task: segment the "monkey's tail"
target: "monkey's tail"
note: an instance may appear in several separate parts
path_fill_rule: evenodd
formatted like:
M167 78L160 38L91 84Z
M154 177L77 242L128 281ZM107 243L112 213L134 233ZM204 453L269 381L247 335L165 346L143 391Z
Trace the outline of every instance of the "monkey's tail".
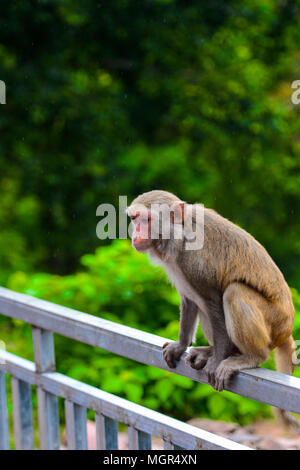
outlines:
M276 367L277 371L285 374L292 375L294 369L293 360L295 353L295 344L292 336L290 336L284 343L275 349L275 359ZM277 421L283 426L287 429L294 432L300 433L300 425L296 418L287 411L274 407L272 407L274 415Z

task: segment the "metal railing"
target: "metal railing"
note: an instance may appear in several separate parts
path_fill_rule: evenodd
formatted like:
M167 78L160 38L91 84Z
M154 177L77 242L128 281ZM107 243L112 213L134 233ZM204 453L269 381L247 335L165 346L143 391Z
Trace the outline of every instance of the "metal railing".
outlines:
M31 391L32 384L37 387L40 449L60 449L58 405L57 397L62 397L65 401L65 409L67 444L69 449L87 449L87 439L86 414L88 408L95 411L97 449L118 449L118 422L128 425L129 449L151 449L151 435L163 439L165 449L218 449L241 450L247 447L169 417L55 372L53 332L143 363L173 372L199 382L208 383L203 372L194 370L185 364L185 354L181 359L176 369L169 369L162 356L162 347L166 339L74 310L5 289L0 287L0 313L6 316L19 319L33 326L34 363L0 349L0 449L9 449L9 437L5 374L11 374L12 384L14 442L16 449L34 449ZM228 391L294 412L300 413L300 379L261 368L241 372L233 379Z

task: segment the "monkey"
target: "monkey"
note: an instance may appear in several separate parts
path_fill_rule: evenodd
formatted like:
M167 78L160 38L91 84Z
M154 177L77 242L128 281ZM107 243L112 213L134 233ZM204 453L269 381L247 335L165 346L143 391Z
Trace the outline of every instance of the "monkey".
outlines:
M203 369L211 386L220 391L228 387L231 379L238 371L259 366L268 358L271 350L275 350L276 369L280 372L292 375L295 347L292 335L295 313L290 290L281 272L264 247L249 233L211 209L203 207L203 217L199 222L194 213L201 205L186 203L170 192L159 190L152 190L137 197L126 210L132 224L132 245L135 250L147 254L153 262L162 266L179 293L180 299L180 323L179 340L175 342L168 342L163 345L163 356L169 368L174 368L182 355L194 342L199 321L209 346L191 348L186 359L187 364L197 370ZM202 224L203 238L202 247L195 249L187 249L187 238L184 231L178 232L185 225L196 228ZM275 417L289 429L300 430L299 422L286 411L274 408ZM169 237L162 236L165 221L171 226Z

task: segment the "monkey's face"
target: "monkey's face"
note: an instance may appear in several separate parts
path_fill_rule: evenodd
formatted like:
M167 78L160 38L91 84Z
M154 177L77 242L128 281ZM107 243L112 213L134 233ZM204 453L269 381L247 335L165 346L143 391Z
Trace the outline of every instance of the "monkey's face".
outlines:
M134 206L129 208L128 208L127 212L132 222L132 245L136 250L140 252L144 252L150 248L152 244L151 231L151 223L152 219L151 215L151 211L147 210L147 208L143 206L143 207Z
M152 204L150 209L144 205L134 203L126 210L132 222L132 245L138 252L145 252L153 245L154 240L163 239L168 240L176 238L176 239L180 239L182 235L182 231L178 232L179 227L182 229L182 214L181 205L173 206L171 207L167 204ZM176 223L176 213L178 214L179 210L179 223Z

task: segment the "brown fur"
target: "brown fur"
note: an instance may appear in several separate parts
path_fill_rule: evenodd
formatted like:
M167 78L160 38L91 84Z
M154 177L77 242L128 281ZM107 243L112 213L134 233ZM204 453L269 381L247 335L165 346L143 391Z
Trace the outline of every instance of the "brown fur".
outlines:
M214 336L210 339L211 349L207 350L196 348L191 351L188 361L191 366L197 368L204 368L212 385L220 391L227 386L233 374L244 368L256 367L267 359L271 350L276 348L275 353L277 367L280 372L292 374L292 355L294 350L292 335L295 314L290 291L281 272L263 246L244 230L210 209L204 209L204 247L196 251L185 251L185 240L153 240L148 254L157 258L167 271L174 272L175 284L182 298L188 297L190 301L189 307L183 303L181 307L181 330L179 342L166 345L164 349L164 356L171 368L191 341L191 324L196 325L195 319L196 313L191 313L191 301L199 315L206 323L209 318ZM175 195L164 191L151 191L136 198L130 206L129 213L138 202L150 209L151 204L172 204L181 201ZM278 409L275 414L288 426L295 427L296 421L287 413ZM174 267L180 270L185 281L191 289L187 295L184 290ZM241 354L236 355L237 349Z

